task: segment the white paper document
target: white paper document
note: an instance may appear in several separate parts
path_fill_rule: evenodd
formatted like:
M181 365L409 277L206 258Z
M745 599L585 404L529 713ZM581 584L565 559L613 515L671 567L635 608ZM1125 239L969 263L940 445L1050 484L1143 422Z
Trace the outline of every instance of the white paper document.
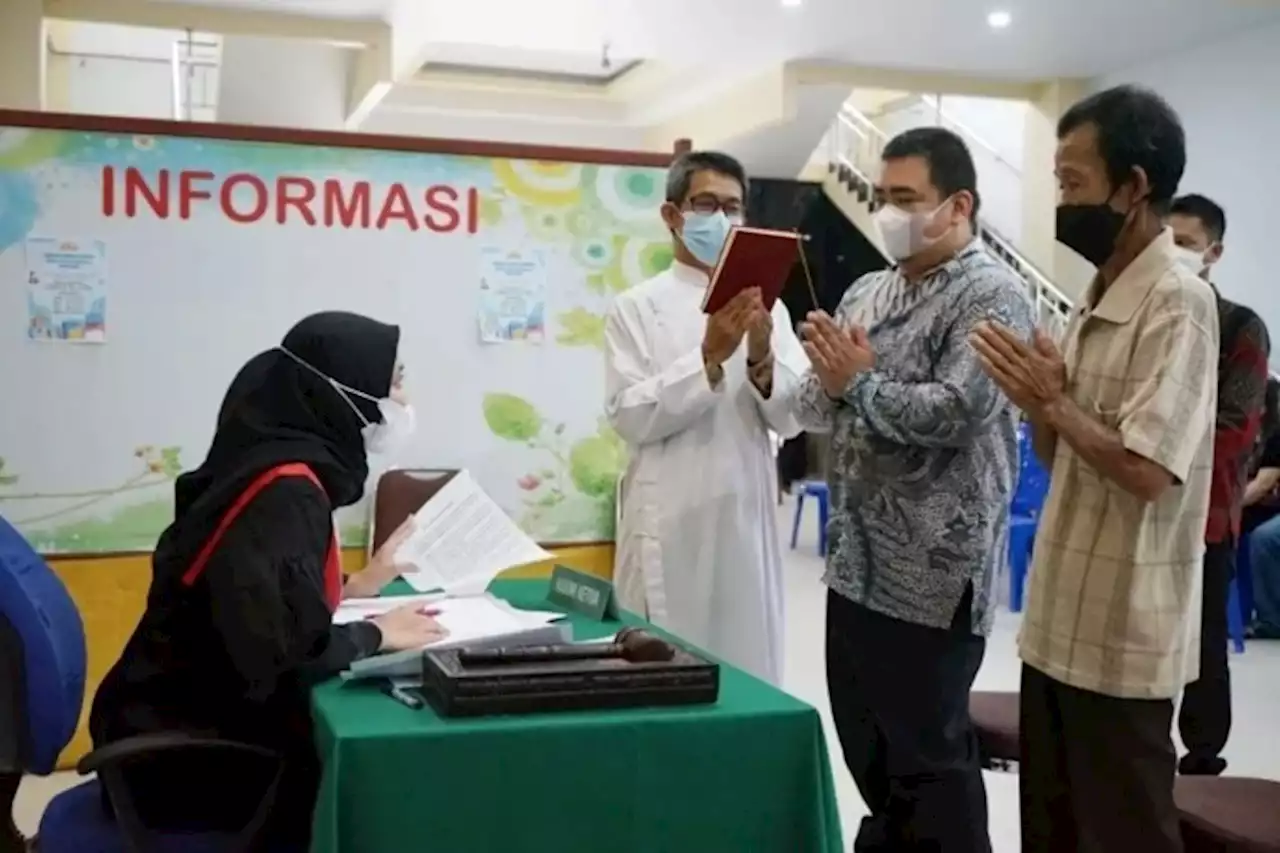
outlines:
M418 591L444 590L451 593L464 594L482 592L498 574L507 569L549 559L553 556L539 546L478 486L468 472L464 470L455 475L414 515L415 529L396 552L396 562L411 565L415 568L402 576Z
M444 639L432 645L432 648L448 648L465 646L475 641L518 633L525 630L546 625L564 618L563 614L551 612L520 611L488 595L480 595L446 599L430 606L440 611L435 618L449 633Z
M405 605L416 604L423 607L433 605L446 597L443 593L405 596L394 596L370 598L352 598L343 600L339 605L334 615L333 624L346 624L379 616Z
M438 611L434 618L449 632L446 637L428 646L436 650L461 647L482 648L565 642L569 623L553 624L565 618L562 613L519 610L488 594L463 597L389 597L383 600L390 604L388 609L423 598L434 598L422 606ZM353 663L345 678L362 678L419 674L421 670L421 649L372 657Z

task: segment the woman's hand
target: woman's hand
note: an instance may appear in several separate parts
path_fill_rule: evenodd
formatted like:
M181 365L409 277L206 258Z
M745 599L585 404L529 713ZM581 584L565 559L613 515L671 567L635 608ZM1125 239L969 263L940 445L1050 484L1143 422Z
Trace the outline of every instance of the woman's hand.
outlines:
M395 563L395 556L400 546L414 531L414 519L411 515L400 525L374 554L363 570L349 577L343 591L343 598L354 598L377 597L385 587L406 571L410 570L410 566Z
M392 652L419 649L443 639L448 636L448 631L426 612L420 603L402 606L370 620L381 632L380 652Z

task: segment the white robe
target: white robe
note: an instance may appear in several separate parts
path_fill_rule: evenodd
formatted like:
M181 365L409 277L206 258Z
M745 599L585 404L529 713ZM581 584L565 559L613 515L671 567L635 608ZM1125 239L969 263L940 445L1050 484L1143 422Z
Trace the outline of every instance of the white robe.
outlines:
M728 662L773 683L781 683L784 627L782 559L776 523L777 477L770 431L789 438L799 432L789 402L809 364L781 300L772 309L775 364L771 397L764 399L746 377L746 339L724 367L725 376L714 390L707 380L700 351L707 317L700 310L708 279L703 272L677 262L669 271L619 294L606 320L606 409L608 420L628 445L631 461L622 487L614 582L621 606L646 615L651 621Z

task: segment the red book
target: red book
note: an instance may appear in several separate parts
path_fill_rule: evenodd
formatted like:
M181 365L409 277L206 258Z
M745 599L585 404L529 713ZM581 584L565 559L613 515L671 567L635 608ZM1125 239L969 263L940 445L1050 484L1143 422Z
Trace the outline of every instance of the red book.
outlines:
M798 259L801 248L802 235L795 232L737 226L732 229L721 252L716 266L712 273L702 307L705 314L713 314L730 301L741 291L755 287L760 288L765 308L770 310L781 294L792 267Z

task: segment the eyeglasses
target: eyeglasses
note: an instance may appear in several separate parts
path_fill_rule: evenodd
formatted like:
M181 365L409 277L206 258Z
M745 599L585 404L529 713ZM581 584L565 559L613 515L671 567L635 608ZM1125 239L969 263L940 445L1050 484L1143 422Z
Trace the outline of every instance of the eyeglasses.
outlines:
M723 200L712 194L706 193L691 197L687 202L687 207L700 214L713 214L721 210L729 217L740 217L744 215L743 203L739 198Z

